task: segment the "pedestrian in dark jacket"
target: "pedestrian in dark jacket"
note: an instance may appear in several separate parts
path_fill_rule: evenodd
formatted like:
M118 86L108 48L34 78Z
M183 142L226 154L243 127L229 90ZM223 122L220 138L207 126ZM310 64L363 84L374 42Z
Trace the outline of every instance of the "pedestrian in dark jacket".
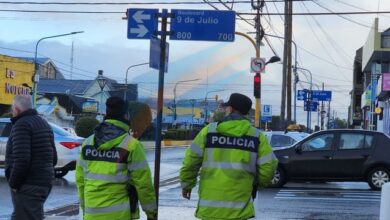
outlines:
M43 206L45 201L50 193L54 176L54 167L57 162L57 155L54 142L54 136L50 125L42 118L38 115L36 110L32 108L32 99L30 95L16 95L13 101L11 122L13 124L7 145L6 154L6 166L5 173L11 189L11 195L14 209L12 215L12 220L42 220L44 217Z

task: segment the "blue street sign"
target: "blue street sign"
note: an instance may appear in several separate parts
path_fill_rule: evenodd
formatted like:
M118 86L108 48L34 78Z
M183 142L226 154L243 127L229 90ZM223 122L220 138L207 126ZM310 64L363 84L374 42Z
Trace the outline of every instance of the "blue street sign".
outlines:
M157 17L158 9L128 9L127 12L128 21L127 36L128 39L149 39L153 36L155 31L157 31L158 18Z
M151 38L150 49L149 63L149 67L159 70L160 68L160 54L161 50L160 45L161 39L152 37L154 38ZM165 58L165 68L164 72L168 72L168 65L169 49L169 45L170 44L166 43Z
M173 17L171 20L171 29L169 29L173 32L169 39L173 40L188 40L211 41L224 41L233 42L235 38L235 11L231 11L201 10L171 10Z
M312 100L315 101L331 101L332 97L332 93L333 92L329 91L313 90L312 93Z
M266 122L268 123L272 122L272 116L261 116L261 122L265 122L264 123Z
M311 101L310 104L310 111L315 112L317 111L318 103L319 102ZM304 111L309 111L309 105L308 101L305 101L304 104Z
M272 105L262 105L262 109L261 114L263 116L272 116Z
M298 100L306 100L307 96L307 91L305 90L298 90L297 99Z

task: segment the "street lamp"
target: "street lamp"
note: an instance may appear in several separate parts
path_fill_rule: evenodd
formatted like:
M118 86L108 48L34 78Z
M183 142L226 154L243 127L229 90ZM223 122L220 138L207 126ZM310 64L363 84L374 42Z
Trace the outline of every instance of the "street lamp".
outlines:
M198 77L197 79L193 79L187 80L177 81L175 84L173 91L174 97L173 101L174 115L174 121L176 120L177 116L176 101L176 88L179 83L188 82L196 81L200 80Z
M225 91L222 89L218 90L216 90L208 91L205 96L205 123L207 122L208 114L208 102L207 100L208 94L218 92Z
M308 104L307 104L309 109L308 110L310 111L307 111L307 130L308 132L311 125L311 111L310 107L311 109L312 89L313 84L312 79L312 74L310 70L303 68L295 66L292 67L295 69L297 69L305 71L309 73L310 75L310 89L308 95Z
M100 109L103 109L101 108L103 105L103 90L106 85L107 81L107 80L103 75L103 70L99 70L98 73L98 77L96 79L98 83L101 90L100 99ZM103 114L102 110L100 113Z
M126 71L125 82L126 89L124 95L124 100L126 100L127 96L128 85L127 81L128 77L128 73L129 69L133 68L134 67L145 65L149 64L149 62L144 62L146 63L142 63L129 66Z
M33 106L35 109L36 105L37 86L37 85L39 81L39 75L38 71L37 58L38 46L41 41L47 39L51 38L55 38L65 36L77 34L85 32L83 31L78 31L76 32L72 32L64 34L56 35L45 37L42 38L38 40L35 47L34 62L34 69L33 84L34 82L33 89Z

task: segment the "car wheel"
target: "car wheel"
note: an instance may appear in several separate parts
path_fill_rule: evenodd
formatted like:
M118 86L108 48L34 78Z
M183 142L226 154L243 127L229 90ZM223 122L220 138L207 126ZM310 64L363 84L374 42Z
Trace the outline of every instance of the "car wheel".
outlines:
M68 172L68 170L66 170L56 169L55 172L55 177L57 178L61 178L65 176Z
M370 186L373 190L380 190L385 183L389 182L390 178L390 174L389 172L386 168L378 167L380 168L375 168L370 171L368 175L368 182Z
M272 180L271 181L271 187L278 188L283 187L283 186L286 182L286 177L285 172L282 168L278 167Z

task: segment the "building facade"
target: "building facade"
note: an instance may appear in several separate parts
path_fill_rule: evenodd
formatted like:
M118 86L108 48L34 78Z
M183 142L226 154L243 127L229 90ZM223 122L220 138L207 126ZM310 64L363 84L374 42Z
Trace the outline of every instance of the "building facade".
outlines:
M389 77L390 71L390 28L380 33L378 26L380 19L376 18L363 48L362 57L362 70L364 73L363 79L364 83L363 84L365 89L362 96L363 122L363 128L371 130L375 130L384 132L390 135L390 85L389 87L390 81Z

